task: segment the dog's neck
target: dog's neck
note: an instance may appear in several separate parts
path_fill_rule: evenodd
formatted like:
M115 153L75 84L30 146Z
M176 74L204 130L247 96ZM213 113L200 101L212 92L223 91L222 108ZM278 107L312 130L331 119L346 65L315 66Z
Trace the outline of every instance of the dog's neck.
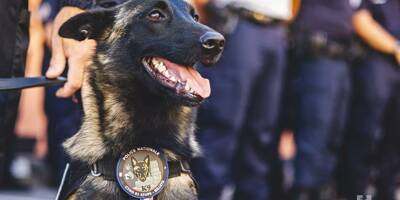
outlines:
M153 95L138 83L127 86L127 83L112 84L103 72L94 66L89 69L89 79L83 93L84 105L84 112L83 123L78 133L64 143L64 146L68 154L74 159L90 163L94 163L108 154L110 154L117 157L133 148L145 146L164 150L170 159L187 159L198 153L198 149L194 137L194 130L195 110L190 107L169 103L164 99Z

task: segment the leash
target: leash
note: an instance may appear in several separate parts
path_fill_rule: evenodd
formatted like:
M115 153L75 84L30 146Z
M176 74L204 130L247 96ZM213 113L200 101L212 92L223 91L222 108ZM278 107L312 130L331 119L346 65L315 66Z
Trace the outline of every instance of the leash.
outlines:
M68 80L64 77L60 77L53 79L49 79L43 76L39 77L28 77L8 78L0 78L0 92L4 91L8 91L17 90L28 88L43 86L50 86L62 84L66 82Z

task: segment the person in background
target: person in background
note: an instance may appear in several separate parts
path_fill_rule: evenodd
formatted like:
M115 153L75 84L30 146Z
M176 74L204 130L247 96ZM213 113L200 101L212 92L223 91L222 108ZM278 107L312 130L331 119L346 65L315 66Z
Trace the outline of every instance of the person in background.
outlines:
M354 199L359 195L373 195L369 189L370 184L375 184L377 193L374 199L385 200L395 199L396 187L396 176L399 172L400 166L400 135L399 123L400 117L400 1L394 0L377 1L373 0L363 0L361 9L354 14L353 21L356 32L365 44L369 54L354 70L354 101L352 111L350 127L345 144L342 177L339 183L341 193L348 199ZM374 171L378 172L372 177Z
M80 2L75 0L65 0L63 4L64 6L56 17L52 34L52 48L53 56L51 60L51 66L46 74L48 78L54 78L60 76L66 67L65 65L67 61L69 66L67 83L57 92L57 96L62 97L66 97L70 96L79 89L83 81L83 75L84 69L90 62L90 58L95 47L95 42L92 40L87 40L80 42L64 39L57 34L60 27L66 20L84 11L82 9L88 8L93 2L91 1ZM28 35L29 23L28 0L15 0L11 1L5 0L0 0L0 9L0 37L3 43L0 47L0 78L20 77L24 75L24 71L30 71L30 69L24 69L25 63L26 53L28 46ZM20 93L18 92L1 92L0 97L0 188L12 188L14 187L12 178L9 173L10 163L12 159L12 149L10 145L14 139L14 130ZM32 66L39 67L38 62L34 62ZM32 71L36 72L41 71L33 68Z
M15 133L20 138L27 138L31 137L36 139L36 143L34 148L34 152L37 158L42 159L44 158L47 152L47 119L44 110L44 88L30 88L22 91L16 125L15 126ZM25 73L25 77L34 77L42 75L42 68L44 52L44 48L45 36L41 17L39 13L39 8L42 0L30 0L29 3L30 18L29 35L30 39L27 53L27 57Z
M23 0L7 1L9 0L1 0L0 3L0 28L0 36L2 43L0 46L0 78L19 77L24 75L25 67L26 53L28 46L29 19L28 2ZM17 109L19 104L20 92L2 92L0 95L0 189L14 188L17 186L15 181L10 172L10 167L13 155L13 145L15 141L14 127L17 114Z
M229 184L235 184L234 199L247 199L258 200L271 199L274 192L279 191L272 186L279 188L280 183L273 183L274 176L280 174L273 171L279 167L277 150L279 134L277 129L281 94L286 61L286 35L285 28L282 23L274 19L267 23L259 24L240 15L231 12L225 7L218 7L217 1L211 1L204 5L208 19L207 24L220 31L233 30L230 34L226 34L227 40L223 56L212 70L204 70L203 72L212 83L212 94L209 100L200 107L197 121L199 129L197 135L203 150L203 156L194 160L192 164L193 173L199 184L199 193L200 199L211 200L219 199L224 188ZM232 29L232 23L237 25Z
M334 194L328 194L328 188L331 188L337 161L338 152L343 135L351 89L351 74L350 61L352 53L350 51L353 37L352 18L353 10L348 0L303 0L297 17L291 27L290 37L291 42L290 47L291 72L289 86L291 93L291 98L290 102L294 105L293 126L297 148L297 154L294 161L295 173L295 178L290 198L294 200L308 200L335 199Z

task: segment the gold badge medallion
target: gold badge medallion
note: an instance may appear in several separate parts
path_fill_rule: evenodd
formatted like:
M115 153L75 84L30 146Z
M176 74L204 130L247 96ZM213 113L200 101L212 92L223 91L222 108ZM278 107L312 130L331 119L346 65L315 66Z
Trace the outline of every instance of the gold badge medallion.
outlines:
M118 162L116 171L117 177L118 182L122 189L132 197L142 199L151 198L158 194L165 186L167 182L169 170L168 169L168 165L165 157L163 153L151 148L145 147L141 147L132 150L126 154L121 157Z

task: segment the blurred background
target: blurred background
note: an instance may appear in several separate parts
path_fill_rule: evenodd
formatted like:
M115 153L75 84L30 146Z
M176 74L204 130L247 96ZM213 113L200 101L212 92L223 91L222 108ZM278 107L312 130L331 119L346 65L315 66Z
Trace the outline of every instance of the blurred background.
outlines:
M201 71L212 82L212 97L199 108L197 137L204 150L204 156L193 160L191 164L193 172L199 184L200 199L211 200L249 199L256 200L318 200L355 199L400 200L400 130L400 6L400 0L201 0L192 0L200 15L200 20L225 35L227 41L223 57L215 67ZM0 199L19 200L54 199L68 158L61 147L62 142L76 133L80 126L82 114L81 108L73 98L65 99L56 98L57 85L52 87L29 89L22 92L17 120L13 133L6 136L6 158L0 166ZM60 0L29 0L30 18L30 40L27 58L26 77L40 73L29 69L41 69L44 73L49 65L52 22L62 6ZM116 5L112 0L99 0L97 6L108 7Z

